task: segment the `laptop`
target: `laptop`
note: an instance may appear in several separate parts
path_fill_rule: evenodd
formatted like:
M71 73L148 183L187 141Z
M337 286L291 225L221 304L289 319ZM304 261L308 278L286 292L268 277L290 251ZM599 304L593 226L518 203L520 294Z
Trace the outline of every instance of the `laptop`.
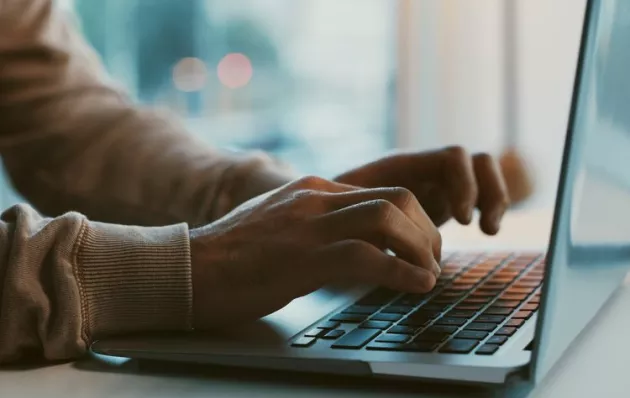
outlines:
M487 252L446 254L442 262L443 271L434 290L426 294L406 294L378 287L354 286L331 286L295 300L283 309L254 323L211 334L191 334L127 336L95 341L91 350L98 354L135 358L311 372L503 386L519 381L533 385L542 380L575 339L593 319L622 282L630 266L630 164L626 160L630 151L630 59L630 2L623 0L590 0L587 6L549 247L538 252Z

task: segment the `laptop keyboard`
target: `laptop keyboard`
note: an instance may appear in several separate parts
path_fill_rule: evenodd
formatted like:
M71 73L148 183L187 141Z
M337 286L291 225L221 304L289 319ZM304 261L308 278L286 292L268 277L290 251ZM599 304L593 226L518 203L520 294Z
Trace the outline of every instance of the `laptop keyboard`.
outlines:
M332 349L356 350L360 349L455 354L494 355L538 309L544 272L544 257L540 254L486 254L454 253L442 261L442 272L434 289L426 294L404 294L384 288L377 288L354 303L326 319L292 342L293 347L308 348L319 340L328 340Z

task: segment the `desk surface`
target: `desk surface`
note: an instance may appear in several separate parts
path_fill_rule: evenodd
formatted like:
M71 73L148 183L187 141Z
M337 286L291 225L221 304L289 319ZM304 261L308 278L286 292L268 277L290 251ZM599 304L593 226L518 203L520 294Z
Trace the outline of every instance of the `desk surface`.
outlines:
M180 367L162 369L139 370L136 362L108 363L96 357L73 364L65 364L34 369L0 370L0 396L63 398L78 397L100 397L114 398L147 396L191 398L204 397L320 397L324 396L365 398L372 397L432 397L432 386L418 383L400 385L392 382L311 375L287 375L276 372L250 371L205 367L190 373L182 372ZM533 392L532 397L630 397L630 345L627 341L630 326L630 279L628 279L617 295L599 315L595 325L586 330L545 381ZM445 241L451 246L486 245L501 247L511 245L544 247L548 235L549 213L543 212L513 213L505 224L504 231L498 238L490 239L483 237L472 230L449 225L444 228Z

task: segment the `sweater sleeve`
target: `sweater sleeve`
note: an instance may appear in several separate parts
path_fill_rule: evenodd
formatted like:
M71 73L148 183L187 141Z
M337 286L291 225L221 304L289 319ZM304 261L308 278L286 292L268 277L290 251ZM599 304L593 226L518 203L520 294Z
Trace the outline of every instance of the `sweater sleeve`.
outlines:
M192 292L188 230L185 224L162 227L132 227L91 222L78 213L68 213L53 219L42 217L30 207L20 205L5 211L0 221L0 365L23 360L67 360L76 358L85 352L93 338L114 334L143 331L182 331L191 329Z
M126 94L110 82L97 57L74 28L68 14L54 6L54 0L0 0L0 153L13 184L38 210L47 215L59 215L71 210L79 211L91 219L106 222L153 226L184 222L196 226L212 221L250 198L287 182L292 177L277 162L262 154L237 154L213 149L190 134L177 118L155 109L146 109L132 103Z

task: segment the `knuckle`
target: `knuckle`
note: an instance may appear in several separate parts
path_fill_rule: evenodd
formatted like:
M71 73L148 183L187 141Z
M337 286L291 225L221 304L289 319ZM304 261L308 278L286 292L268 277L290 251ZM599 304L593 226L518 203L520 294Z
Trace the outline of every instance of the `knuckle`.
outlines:
M363 241L359 240L349 240L344 242L341 248L342 252L349 258L361 258L369 253L372 246Z
M263 151L259 150L253 150L248 153L249 159L254 164L263 166L268 164L273 163L273 159L270 155Z
M452 160L457 162L461 161L465 161L468 157L468 153L464 147L456 145L457 146L451 146L445 149L444 151L447 156Z
M321 192L311 189L301 189L296 191L292 194L292 198L295 204L299 205L299 206L311 209L319 209L323 206L325 201L324 196Z
M395 187L391 189L391 194L393 198L393 201L403 208L407 206L411 202L415 199L415 195L409 190L403 187Z
M301 177L295 181L292 185L297 188L308 189L313 189L321 186L327 183L327 180L317 176L309 176Z
M371 215L378 225L381 225L388 222L390 218L393 211L394 205L390 202L381 198L376 200L370 201L367 205Z
M487 153L480 153L475 156L478 162L479 162L486 165L493 165L495 162L493 156Z
M428 234L423 234L421 240L422 238L422 244L419 250L426 251L431 249L433 244L434 239Z

